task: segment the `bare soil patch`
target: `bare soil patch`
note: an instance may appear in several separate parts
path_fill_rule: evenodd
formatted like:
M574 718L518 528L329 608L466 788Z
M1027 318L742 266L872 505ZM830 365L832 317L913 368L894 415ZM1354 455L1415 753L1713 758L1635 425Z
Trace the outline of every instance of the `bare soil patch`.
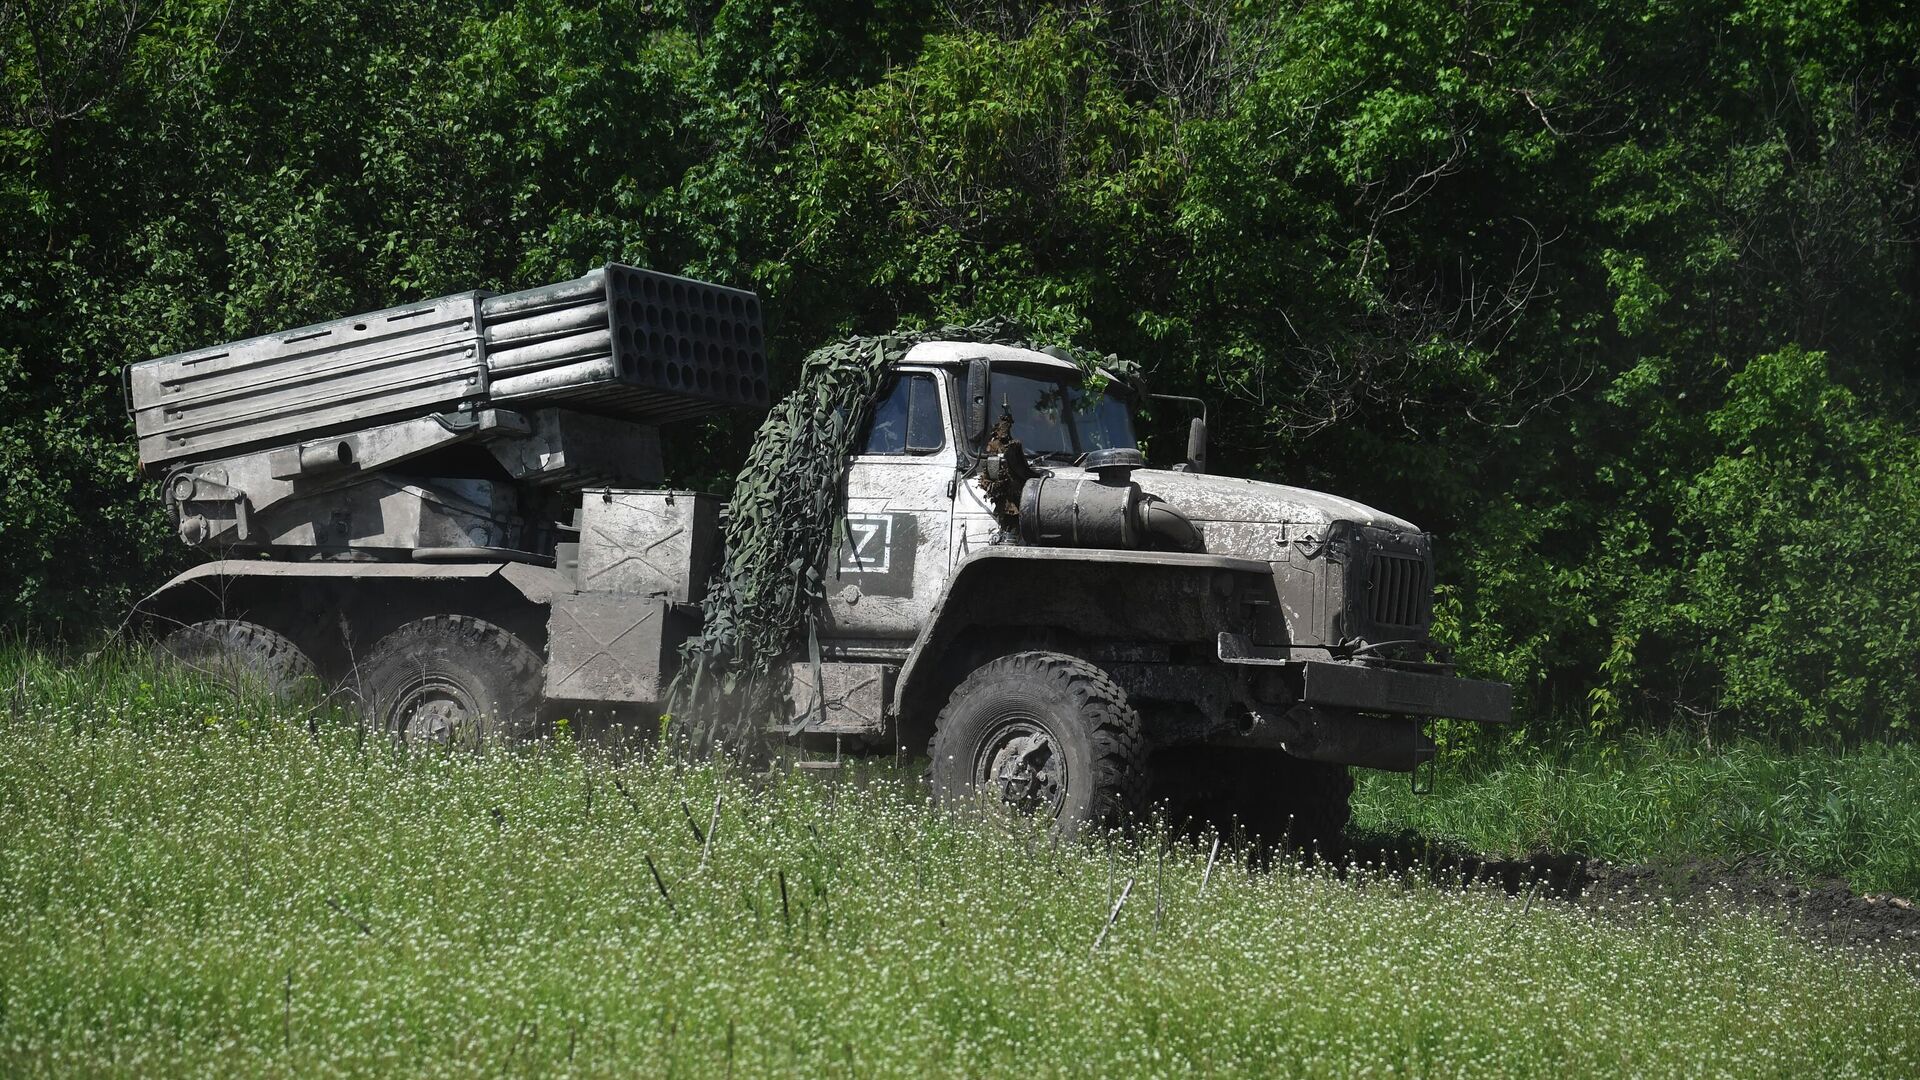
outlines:
M1753 866L1696 859L1640 863L1614 863L1573 854L1541 852L1518 858L1484 855L1450 848L1412 833L1385 837L1361 837L1329 861L1344 872L1369 867L1417 877L1447 887L1500 887L1510 894L1579 905L1625 917L1653 906L1706 911L1733 908L1779 917L1783 924L1811 940L1834 945L1868 948L1896 958L1920 974L1920 904L1908 897L1857 893L1840 880L1796 878Z

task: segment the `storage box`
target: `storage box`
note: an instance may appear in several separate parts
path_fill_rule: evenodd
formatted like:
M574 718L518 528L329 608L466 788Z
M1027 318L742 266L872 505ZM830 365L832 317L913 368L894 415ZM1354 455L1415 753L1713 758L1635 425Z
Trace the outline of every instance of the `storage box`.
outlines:
M592 489L583 492L576 583L577 590L661 597L672 601L696 602L702 599L718 543L717 519L721 501L717 496L689 491Z
M677 629L669 600L602 593L556 594L548 615L548 649L544 693L551 700L603 702L658 703L663 699L674 665L674 651L686 635Z

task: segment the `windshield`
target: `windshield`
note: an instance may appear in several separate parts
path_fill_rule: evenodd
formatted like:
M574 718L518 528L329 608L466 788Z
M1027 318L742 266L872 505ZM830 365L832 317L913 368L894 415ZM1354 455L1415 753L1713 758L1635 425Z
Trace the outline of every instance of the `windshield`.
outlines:
M989 389L989 423L997 422L1002 415L1012 415L1012 434L1028 452L1074 458L1088 451L1117 447L1134 448L1136 444L1127 404L1117 392L1093 392L1082 387L1076 374L1023 374L996 368L991 373Z

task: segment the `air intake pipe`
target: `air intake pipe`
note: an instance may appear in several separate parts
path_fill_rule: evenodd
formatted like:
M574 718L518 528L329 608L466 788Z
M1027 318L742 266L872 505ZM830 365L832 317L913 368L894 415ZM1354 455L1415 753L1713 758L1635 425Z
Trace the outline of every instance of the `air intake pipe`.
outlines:
M1144 462L1136 449L1112 449L1090 453L1085 464L1098 478L1037 477L1026 481L1020 496L1019 529L1022 540L1032 545L1125 549L1201 550L1201 537L1189 518L1169 504L1143 492L1128 476Z

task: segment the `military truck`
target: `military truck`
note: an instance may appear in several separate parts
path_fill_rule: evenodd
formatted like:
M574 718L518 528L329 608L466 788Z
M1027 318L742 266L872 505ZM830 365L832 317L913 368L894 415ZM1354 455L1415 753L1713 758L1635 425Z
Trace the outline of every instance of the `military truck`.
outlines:
M1433 755L1429 719L1508 720L1508 687L1457 677L1429 638L1434 564L1430 536L1403 519L1330 494L1207 473L1205 418L1194 419L1184 461L1148 469L1136 442L1133 389L1046 351L928 340L895 364L845 467L816 651L783 670L793 706L780 734L804 746L928 755L937 799L988 795L1071 827L1138 814L1155 798L1273 832L1325 837L1345 823L1350 765L1410 772ZM464 293L131 365L126 381L144 469L156 478L181 541L214 555L141 601L138 621L181 660L284 689L302 681L351 690L369 723L407 741L478 742L531 737L554 715L656 717L717 557L721 500L663 485L662 427L727 408L766 408L770 395L760 304L753 293L611 264L574 281L511 294Z

